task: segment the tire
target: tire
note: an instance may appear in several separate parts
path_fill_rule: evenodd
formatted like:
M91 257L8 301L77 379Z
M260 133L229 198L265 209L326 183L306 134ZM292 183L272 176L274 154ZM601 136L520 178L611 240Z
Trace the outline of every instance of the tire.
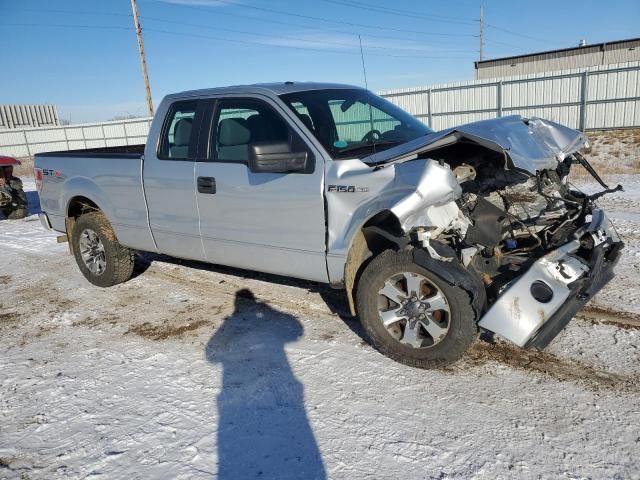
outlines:
M387 250L376 257L367 265L360 278L356 292L359 316L364 329L373 347L391 359L409 366L427 369L444 367L460 359L476 338L478 330L476 318L469 294L462 288L450 285L437 275L414 262L411 250L399 252ZM389 300L399 292L406 296L405 305ZM412 296L409 291L419 291L418 296ZM390 285L395 288L389 297ZM409 282L417 288L408 289ZM385 328L383 316L388 323Z
M81 272L90 283L100 287L110 287L124 282L130 279L133 273L134 265L134 252L119 244L109 223L101 212L92 212L80 216L74 224L71 241L75 258Z

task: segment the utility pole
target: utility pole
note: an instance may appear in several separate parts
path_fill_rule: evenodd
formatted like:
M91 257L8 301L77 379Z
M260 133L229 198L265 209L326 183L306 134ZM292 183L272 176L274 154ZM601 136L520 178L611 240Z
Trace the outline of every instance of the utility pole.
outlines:
M480 28L479 35L479 43L480 41L479 50L479 60L481 61L483 60L484 38L484 11L483 6L480 7L480 11L479 28Z
M142 34L142 29L139 20L137 8L136 4L136 0L131 0L134 22L136 33L141 65L145 88L147 105L149 116L153 116L154 111L152 99L146 62Z

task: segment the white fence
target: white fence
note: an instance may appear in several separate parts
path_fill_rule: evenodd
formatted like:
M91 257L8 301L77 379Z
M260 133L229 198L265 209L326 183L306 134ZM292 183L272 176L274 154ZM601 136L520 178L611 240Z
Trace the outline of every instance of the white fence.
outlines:
M32 156L37 153L48 151L67 150L113 146L132 145L145 143L152 118L140 118L138 119L106 122L102 123L82 124L54 127L35 128L19 130L14 129L0 130L0 153L20 158Z
M640 127L640 61L617 65L562 71L549 74L532 74L496 80L481 80L453 83L427 87L383 91L381 95L423 120L434 129L438 130L469 122L514 114L520 114L526 117L536 116L549 119L582 130Z
M571 70L542 75L537 74L494 80L481 80L437 85L429 87L382 91L382 95L424 121L436 130L474 121L515 114L546 118L582 130L640 127L640 61L613 66L597 67L586 70ZM0 153L17 157L30 157L39 152L137 144L145 143L152 118L140 119L41 128L0 130Z

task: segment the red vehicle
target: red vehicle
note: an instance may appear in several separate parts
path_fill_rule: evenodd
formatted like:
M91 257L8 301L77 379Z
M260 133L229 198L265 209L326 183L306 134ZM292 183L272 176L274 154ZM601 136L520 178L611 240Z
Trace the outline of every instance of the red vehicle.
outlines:
M13 175L14 165L21 165L18 160L12 157L0 155L0 210L7 219L18 219L26 217L27 213L27 198L23 189L23 185L21 180Z

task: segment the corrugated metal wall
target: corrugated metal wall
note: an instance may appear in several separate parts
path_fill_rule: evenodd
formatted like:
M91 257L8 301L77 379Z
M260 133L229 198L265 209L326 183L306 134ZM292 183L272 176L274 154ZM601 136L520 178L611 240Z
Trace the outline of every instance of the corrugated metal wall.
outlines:
M498 81L480 80L379 92L380 94L416 116L436 130L474 121L516 114L546 118L579 129L640 128L640 62L632 62L611 67L595 67L588 70L568 70L546 75L531 75L506 78ZM139 119L75 125L62 127L0 130L0 153L20 157L29 157L38 152L110 146L141 144L145 142L152 118ZM348 110L339 119L340 137L359 139L370 129L369 123L356 122ZM376 115L374 122L378 125L389 123L388 119Z
M501 116L517 114L529 117L534 116L545 118L579 129L600 129L640 127L640 62L630 62L611 66L567 70L546 74L535 74L511 77L498 80L480 80L437 85L427 87L382 91L381 95L420 118L436 130L447 128L464 123Z
M113 146L144 144L146 140L152 119L150 117L137 119L88 124L82 124L48 128L43 128L0 130L0 153L20 158L29 157L37 153L48 151L67 150Z
M477 63L476 74L476 79L494 79L527 74L552 72L562 70L579 68L583 69L598 66L610 67L615 64L640 61L640 40L632 40L625 42L618 42L611 44L601 44L582 47L565 51L558 51L500 59L486 61Z
M0 105L0 130L4 129L25 128L32 127L55 126L59 125L57 110L54 105Z

